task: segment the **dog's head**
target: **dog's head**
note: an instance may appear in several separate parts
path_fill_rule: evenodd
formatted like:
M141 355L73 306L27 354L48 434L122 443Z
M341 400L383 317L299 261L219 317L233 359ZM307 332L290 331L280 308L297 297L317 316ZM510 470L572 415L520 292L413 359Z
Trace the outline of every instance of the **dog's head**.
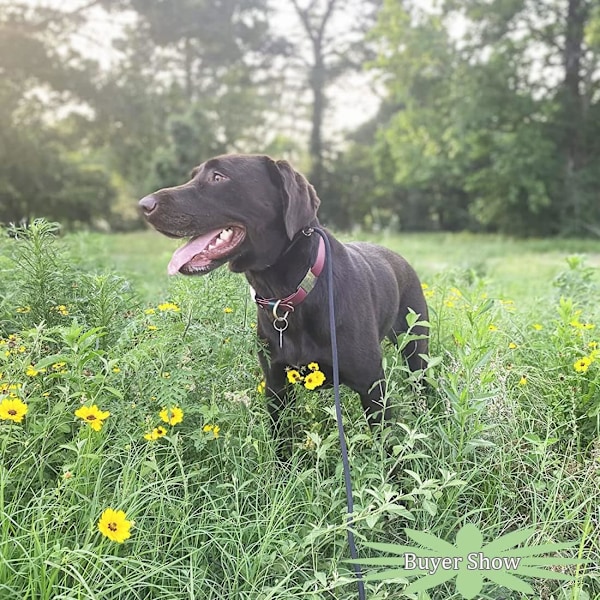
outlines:
M189 241L174 253L168 268L170 274L180 273L188 275L204 274L229 261L231 270L238 272L264 269L273 264L298 232L307 226L315 224L319 200L312 185L285 161L275 161L264 155L225 155L208 160L193 170L190 181L180 186L160 190L142 199L139 204L148 222L165 235L178 238L189 237Z

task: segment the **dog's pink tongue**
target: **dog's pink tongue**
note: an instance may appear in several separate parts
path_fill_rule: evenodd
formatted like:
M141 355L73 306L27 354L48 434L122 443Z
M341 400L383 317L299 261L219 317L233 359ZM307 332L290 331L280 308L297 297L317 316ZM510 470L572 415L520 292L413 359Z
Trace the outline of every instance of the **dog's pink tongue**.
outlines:
M221 230L220 229L197 237L190 240L186 244L175 251L168 265L168 274L173 275L177 274L183 265L187 263L196 255L202 252L216 236L218 236Z

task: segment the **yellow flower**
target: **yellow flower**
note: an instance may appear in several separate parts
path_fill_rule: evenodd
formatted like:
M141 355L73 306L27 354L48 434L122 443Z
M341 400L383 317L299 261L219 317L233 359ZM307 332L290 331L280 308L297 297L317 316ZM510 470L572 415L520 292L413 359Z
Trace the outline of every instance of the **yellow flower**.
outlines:
M147 329L150 331L154 331L157 330L157 326L153 325L148 325Z
M125 512L121 510L116 511L108 507L102 514L98 523L98 528L101 533L109 539L118 543L122 543L131 536L130 530L133 525L132 521L127 520Z
M595 325L591 323L581 323L578 319L574 319L568 324L575 328L581 330L590 330L595 328Z
M488 330L492 332L497 331L498 331L498 327L494 324L490 324L488 327Z
M121 369L119 367L115 366L114 368L113 366L112 372L116 374L120 373L121 371Z
M171 377L171 376L170 372L163 372L162 375L163 378L167 379Z
M318 363L314 362L312 362L308 364L307 367L310 371L317 371L319 370L319 366Z
M229 307L225 307L224 309L224 313L229 314L233 312L233 309Z
M154 312L156 312L154 308L147 308L149 309L145 309L144 312L147 315L151 315L156 313Z
M110 416L110 412L106 411L101 411L96 404L89 406L83 406L76 410L74 414L78 417L87 422L94 431L99 431L101 430L105 420Z
M421 283L421 286L422 290L427 290L429 287L430 286L426 283Z
M19 423L21 423L25 415L28 411L28 405L17 397L12 398L6 398L0 402L0 419L13 421Z
M52 365L53 370L61 373L65 373L66 371L65 366L66 368L66 363L64 362L57 362Z
M180 309L177 304L169 302L166 302L161 304L157 307L159 311L164 312L178 312L181 310Z
M509 349L513 350L517 348L519 346L516 343L512 342L510 342L508 346L509 348Z
M592 362L590 358L586 356L578 360L574 363L574 367L575 371L582 373L585 373L588 369Z
M159 425L150 432L146 433L144 436L145 439L149 441L154 441L163 437L167 434L167 429L164 427Z
M526 376L522 376L519 382L519 385L523 386L527 385L528 381Z
M543 326L541 325L542 324L536 323L532 325L533 329L539 331L543 329Z
M21 388L21 384L17 383L18 384L10 384L6 383L1 386L0 387L0 393L3 394L9 393L10 397L16 398L16 394L14 392L20 389Z
M444 303L446 307L450 308L454 308L455 307L455 303L451 300L446 300Z
M213 439L217 439L219 436L220 428L218 425L214 424L206 424L208 425L204 425L203 430L204 433L212 433L213 435Z
M301 375L297 370L293 369L289 369L287 372L287 378L289 383L295 384L300 382L303 381L303 377Z
M598 342L596 341L591 341L588 343L588 347L593 350L597 349L598 347Z
M258 384L257 389L258 393L263 394L265 393L266 389L266 382L267 381L263 380Z
M29 306L26 306L22 307L18 307L16 310L17 313L27 313L31 312L31 307Z
M182 409L177 406L168 409L164 408L158 413L162 421L172 426L182 422L184 413L183 413Z
M35 369L33 365L29 365L26 370L25 374L29 377L34 377L38 375L39 373L39 371Z
M59 305L54 307L54 310L58 312L63 316L67 316L69 313L68 307L64 305Z
M317 370L310 373L304 378L304 385L307 389L312 390L322 385L326 379L324 374L320 371Z

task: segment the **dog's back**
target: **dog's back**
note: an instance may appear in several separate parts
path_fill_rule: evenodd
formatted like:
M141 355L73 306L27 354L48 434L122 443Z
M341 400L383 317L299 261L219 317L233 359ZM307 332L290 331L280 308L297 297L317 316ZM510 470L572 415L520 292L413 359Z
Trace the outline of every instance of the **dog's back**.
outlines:
M414 269L402 256L380 245L364 242L352 242L343 245L354 267L363 271L365 284L373 290L365 295L371 300L370 309L380 316L379 328L380 340L387 336L394 341L397 334L407 330L406 314L411 310L420 315L419 321L428 321L428 310L419 279ZM418 355L428 353L427 339L414 341L405 352L411 369L422 369L425 365ZM428 332L424 326L415 326L411 333L426 336Z

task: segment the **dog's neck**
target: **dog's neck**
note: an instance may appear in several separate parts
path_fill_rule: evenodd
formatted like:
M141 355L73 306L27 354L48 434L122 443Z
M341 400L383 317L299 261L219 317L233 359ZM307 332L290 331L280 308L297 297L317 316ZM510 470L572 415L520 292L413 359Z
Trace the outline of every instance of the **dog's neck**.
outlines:
M287 246L274 264L263 270L246 272L247 279L257 295L267 298L283 298L294 292L316 260L318 248L318 235L314 234L309 236L299 233L299 237L295 239Z

